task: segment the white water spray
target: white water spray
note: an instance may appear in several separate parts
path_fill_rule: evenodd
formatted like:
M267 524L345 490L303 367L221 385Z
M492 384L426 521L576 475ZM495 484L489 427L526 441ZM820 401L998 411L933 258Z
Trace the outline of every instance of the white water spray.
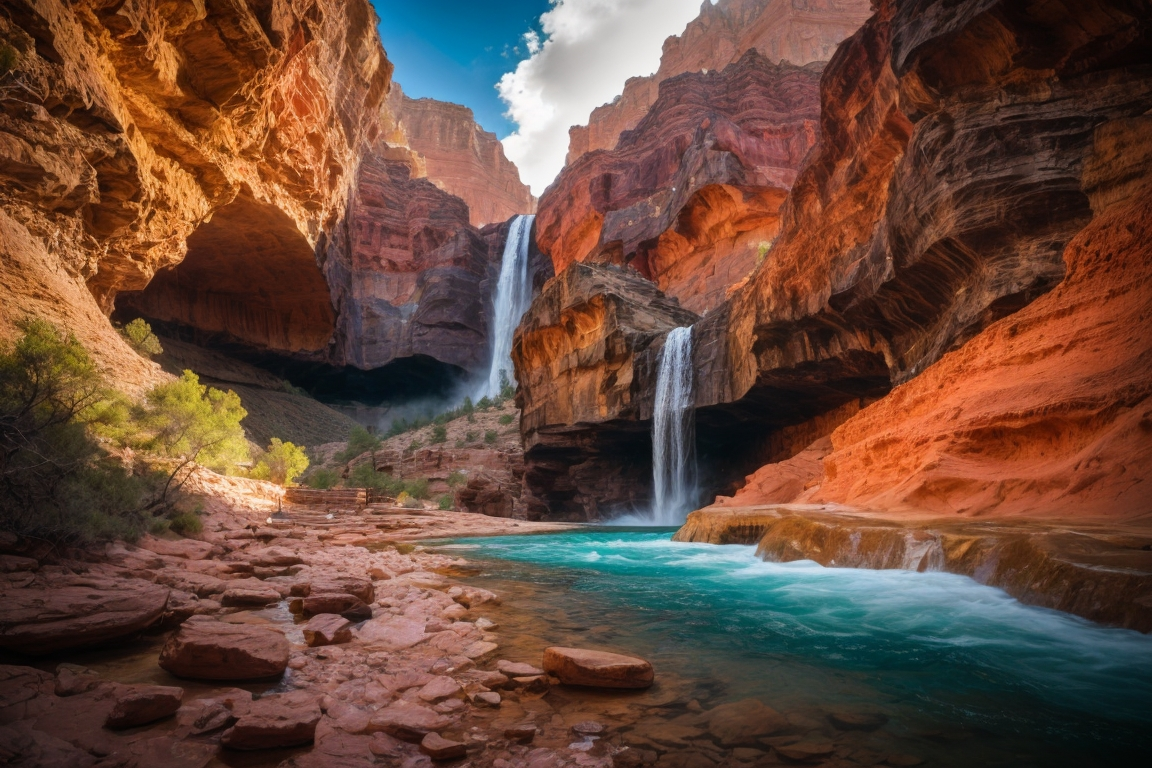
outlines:
M511 357L511 350L514 333L532 300L532 287L529 277L529 258L531 231L535 215L518 215L511 223L502 258L501 268L493 304L493 315L490 332L491 363L487 379L481 386L477 397L498 397L503 382L515 383L514 372Z
M696 480L695 423L693 388L694 371L692 363L692 327L680 327L673 330L667 335L660 359L654 405L652 441L653 447L653 492L652 523L664 526L682 525L695 505L697 493Z

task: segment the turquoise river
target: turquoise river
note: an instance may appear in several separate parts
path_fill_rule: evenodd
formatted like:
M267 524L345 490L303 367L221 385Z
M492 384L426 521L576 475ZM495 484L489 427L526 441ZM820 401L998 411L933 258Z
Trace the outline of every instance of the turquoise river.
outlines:
M1000 591L951 574L823 568L810 562L783 564L760 562L752 547L674 543L669 530L616 528L543 535L458 540L434 545L437 550L464 556L481 571L468 580L508 596L500 629L526 657L550 644L583 645L640 655L652 661L666 695L661 714L668 717L752 697L815 729L827 731L827 713L843 710L885 714L888 724L868 736L861 749L916 756L929 765L1078 766L1144 764L1152 752L1152 637L1093 624L1069 615L1023 605Z

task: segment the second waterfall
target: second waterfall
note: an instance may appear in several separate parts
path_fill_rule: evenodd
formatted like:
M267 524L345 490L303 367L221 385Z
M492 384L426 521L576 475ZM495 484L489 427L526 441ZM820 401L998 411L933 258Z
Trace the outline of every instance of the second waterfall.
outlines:
M655 525L676 526L684 523L687 515L695 506L697 498L697 483L692 351L692 327L679 327L668 333L661 355L654 404L652 439L653 447L653 495L652 518Z
M532 302L532 287L529 275L529 258L532 227L535 215L518 215L511 223L504 249L499 277L493 301L493 315L490 331L492 357L488 376L481 386L478 396L497 397L504 382L515 383L511 354L513 336L520 321Z

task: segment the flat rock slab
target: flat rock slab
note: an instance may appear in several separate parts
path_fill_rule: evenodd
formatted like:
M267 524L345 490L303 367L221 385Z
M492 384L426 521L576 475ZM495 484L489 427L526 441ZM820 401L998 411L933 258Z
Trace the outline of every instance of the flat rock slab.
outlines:
M246 553L246 558L253 566L268 567L285 567L304 564L304 560L292 551L281 547L271 547L260 550L256 550Z
M834 712L828 715L829 721L837 728L841 730L873 731L881 727L888 722L888 717L880 713Z
M193 561L206 559L212 554L214 547L211 543L192 539L169 540L146 536L138 542L137 547L153 553L166 556L177 557Z
M756 745L759 738L776 733L788 727L788 722L783 715L754 698L716 706L707 713L707 730L725 746L747 746Z
M312 743L321 717L321 712L317 698L313 694L303 691L295 691L290 693L269 695L253 702L247 713L238 719L234 726L222 735L221 742L226 748L240 750L257 750L298 746Z
M420 750L436 761L443 761L460 759L466 757L467 753L466 744L449 740L433 732L428 734L420 741Z
M263 606L279 602L280 598L279 592L271 589L252 589L241 588L237 589L229 589L224 592L220 599L221 604L226 607Z
M560 680L562 684L590 687L628 689L641 689L650 687L654 681L654 671L650 663L642 659L603 651L558 647L550 647L544 650L543 661L544 671Z
M320 614L337 614L353 621L361 621L373 618L371 608L360 599L354 595L346 593L329 593L327 594L314 594L301 599L301 612L306 617L310 617Z
M302 629L306 644L311 647L317 647L348 643L352 640L351 622L342 616L335 614L319 614L314 616L306 623Z
M544 674L543 670L537 668L529 664L513 662L506 660L501 660L497 662L497 670L501 673L509 677L520 677L535 676Z
M4 611L0 615L0 648L32 656L42 656L66 650L96 646L139 632L157 622L164 615L170 589L140 580L93 579L45 587L9 589L4 592Z
M397 651L409 648L427 639L429 635L425 634L425 622L398 616L369 620L356 631L361 641L375 648L391 651Z
M429 733L449 727L453 723L449 718L429 708L404 700L399 700L376 712L371 718L370 729L381 731L401 740L418 743Z
M135 685L121 687L117 690L115 703L105 722L105 727L112 729L124 729L146 724L175 714L180 707L185 690L179 687Z
M194 616L187 621L166 642L160 654L159 666L177 676L192 679L217 680L252 680L276 677L284 672L289 659L290 645L282 632L269 627L221 622L207 617Z

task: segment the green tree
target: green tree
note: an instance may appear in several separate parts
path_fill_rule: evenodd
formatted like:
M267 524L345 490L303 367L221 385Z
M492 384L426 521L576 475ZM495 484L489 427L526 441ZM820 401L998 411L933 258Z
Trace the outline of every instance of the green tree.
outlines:
M430 440L432 444L441 444L447 442L447 430L445 425L435 425L432 430L432 435Z
M143 508L151 502L157 484L148 472L134 472L106 454L88 430L88 420L95 414L104 413L109 394L88 354L72 334L64 334L44 320L24 320L17 325L23 333L13 345L0 345L0 527L22 534L68 543L117 537L131 539L144 530ZM110 409L119 413L125 409L119 407Z
M269 446L256 465L252 475L260 479L265 479L282 486L290 484L309 467L309 460L304 450L290 442L285 442L277 438L272 438Z
M499 417L498 422L502 425L508 425L512 423L515 417L511 414L504 414Z
M140 446L158 455L177 460L164 489L165 498L173 486L179 488L187 480L192 466L197 463L215 470L228 471L250 457L241 422L247 414L238 395L232 391L226 392L200 384L196 374L186 369L180 379L155 387L147 393L144 406L140 409L138 420L143 433Z
M484 438L484 442L490 445L495 444L498 438L498 433L494 430L489 430L485 432Z
M338 483L340 479L340 475L334 470L325 468L320 468L305 477L304 482L311 488L316 489L325 490L335 487Z
M380 449L381 443L380 438L370 433L365 427L357 425L351 431L346 449L338 453L334 458L340 463L346 463L368 452L374 452Z
M136 318L122 328L121 333L136 352L145 357L151 357L163 353L163 349L159 340L148 323L141 318Z

